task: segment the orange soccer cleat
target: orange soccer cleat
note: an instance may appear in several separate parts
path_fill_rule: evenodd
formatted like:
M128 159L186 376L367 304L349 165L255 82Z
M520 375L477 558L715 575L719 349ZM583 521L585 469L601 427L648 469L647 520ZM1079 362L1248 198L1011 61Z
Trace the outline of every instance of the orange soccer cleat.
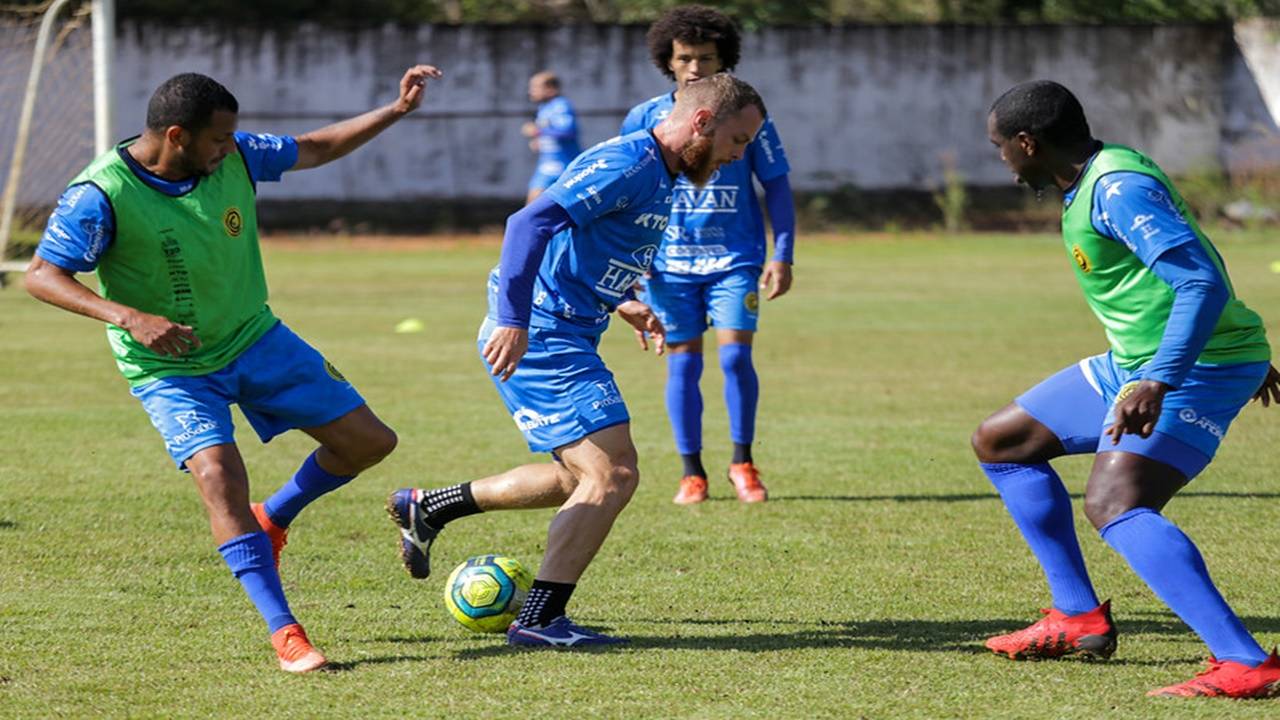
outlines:
M328 661L312 646L303 629L299 624L294 623L280 628L271 635L271 642L277 653L282 671L296 673L307 673L324 667Z
M730 481L733 485L740 501L747 503L764 502L768 498L767 490L760 480L760 473L751 462L730 464L728 476Z
M1076 654L1089 659L1108 659L1116 649L1117 633L1108 600L1089 612L1073 615L1067 615L1055 609L1041 610L1046 617L1026 628L1012 633L991 638L986 643L986 647L996 653L1006 655L1013 660L1051 659Z
M271 520L266 511L263 503L253 503L250 507L260 526L270 539L275 567L279 569L281 552L287 543L288 528L282 528L278 526Z
M1274 697L1280 695L1280 659L1274 651L1267 660L1255 667L1232 661L1219 661L1213 658L1208 659L1209 667L1189 681L1150 691L1147 696L1255 698Z
M708 499L708 482L705 478L694 475L689 475L681 479L678 492L673 499L674 503L683 505L700 503Z

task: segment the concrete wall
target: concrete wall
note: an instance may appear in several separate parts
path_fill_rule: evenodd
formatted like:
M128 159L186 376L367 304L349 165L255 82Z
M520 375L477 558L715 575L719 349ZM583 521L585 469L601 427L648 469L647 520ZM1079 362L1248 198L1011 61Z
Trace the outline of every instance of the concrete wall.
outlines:
M1019 80L1056 78L1079 93L1098 137L1144 148L1172 173L1260 158L1255 148L1274 139L1275 114L1280 105L1280 72L1259 73L1280 64L1274 25L1256 24L1234 32L1227 26L1020 27L905 27L781 28L747 36L740 74L762 90L793 165L792 185L801 190L825 190L849 183L864 189L919 189L937 185L948 157L973 185L1006 185L1010 179L985 139L985 111L995 96ZM544 67L559 72L582 117L586 145L612 136L626 108L671 87L647 59L643 27L575 26L552 28L430 26L345 32L304 25L288 31L164 27L130 24L120 28L116 72L116 134L123 136L141 129L147 99L156 85L177 71L203 71L223 81L241 100L241 128L282 133L301 133L392 100L402 69L418 61L442 66L448 77L431 87L424 108L349 158L326 168L290 175L284 183L263 186L264 199L359 202L519 198L535 162L518 130L533 110L523 96L528 75ZM0 114L15 104L7 89Z

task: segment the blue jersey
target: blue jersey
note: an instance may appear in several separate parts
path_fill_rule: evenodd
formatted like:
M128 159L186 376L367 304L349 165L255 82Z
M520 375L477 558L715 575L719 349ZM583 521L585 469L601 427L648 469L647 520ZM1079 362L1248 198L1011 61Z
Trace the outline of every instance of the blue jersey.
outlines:
M653 270L668 274L668 279L698 281L704 277L743 267L760 267L765 263L766 245L763 218L752 177L767 181L787 174L790 168L772 121L767 117L757 136L748 146L743 159L721 166L701 190L682 177L678 179L673 198L670 222ZM633 108L622 124L622 133L653 128L669 115L674 105L674 93L653 98Z
M51 215L36 252L43 259L63 269L78 272L92 272L114 240L115 232L114 215L108 200L98 187L88 182L68 187L60 197L56 209ZM293 137L236 132L234 138L252 181L276 181L297 162L297 144ZM120 150L123 159L139 178L163 194L177 196L191 192L199 178L169 181L154 175L145 169L124 150Z
M538 105L535 121L538 130L537 143L539 151L539 164L549 161L568 164L580 153L576 115L572 104L562 96L558 96Z
M579 334L600 334L607 326L609 314L621 303L638 280L650 269L667 227L674 182L662 159L660 150L652 134L646 131L615 138L589 149L571 163L559 180L546 191L547 196L566 211L575 225L551 238L542 260L533 289L533 307L529 326Z

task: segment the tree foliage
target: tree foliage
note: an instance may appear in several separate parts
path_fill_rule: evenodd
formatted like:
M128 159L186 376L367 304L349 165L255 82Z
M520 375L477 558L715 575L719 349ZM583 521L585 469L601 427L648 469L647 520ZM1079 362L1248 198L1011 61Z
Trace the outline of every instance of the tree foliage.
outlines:
M1261 15L1280 15L1280 0L1019 0L724 0L703 0L731 14L749 30L776 25L868 23L1047 23L1159 22L1218 21ZM648 23L669 8L683 3L673 0L184 0L118 0L118 12L122 17L163 22L281 23L312 22L328 25L351 26L391 23L520 23L549 24L567 22Z

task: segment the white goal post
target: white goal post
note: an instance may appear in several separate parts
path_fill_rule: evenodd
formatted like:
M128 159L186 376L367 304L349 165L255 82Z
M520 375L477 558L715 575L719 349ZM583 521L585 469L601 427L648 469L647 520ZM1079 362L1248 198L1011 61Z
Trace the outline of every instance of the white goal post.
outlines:
M67 182L94 157L109 148L111 141L111 68L114 51L115 0L46 0L40 1L0 0L0 94L7 99L0 106L0 176L5 184L0 192L0 286L5 272L24 271L27 261L13 258L15 246L22 245L29 250Z

